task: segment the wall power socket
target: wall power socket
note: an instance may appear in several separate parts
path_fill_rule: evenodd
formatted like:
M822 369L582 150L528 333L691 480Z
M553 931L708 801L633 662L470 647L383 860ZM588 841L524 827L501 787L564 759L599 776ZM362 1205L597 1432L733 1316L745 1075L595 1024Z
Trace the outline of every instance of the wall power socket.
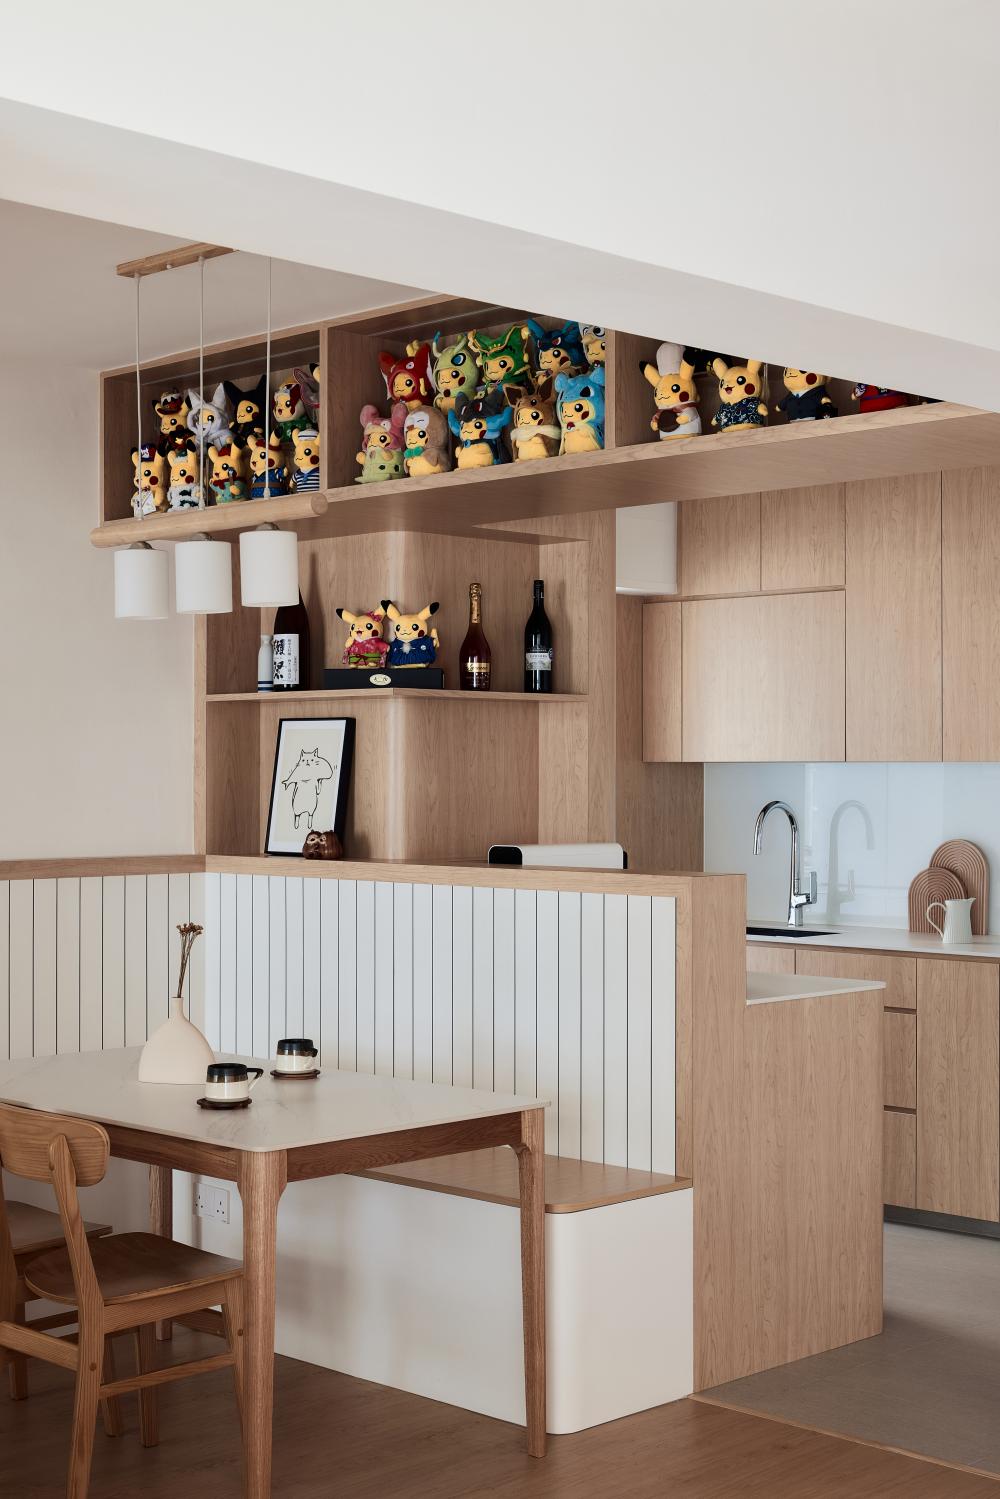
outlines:
M230 1194L227 1189L200 1182L195 1185L195 1212L197 1216L225 1223L230 1222Z

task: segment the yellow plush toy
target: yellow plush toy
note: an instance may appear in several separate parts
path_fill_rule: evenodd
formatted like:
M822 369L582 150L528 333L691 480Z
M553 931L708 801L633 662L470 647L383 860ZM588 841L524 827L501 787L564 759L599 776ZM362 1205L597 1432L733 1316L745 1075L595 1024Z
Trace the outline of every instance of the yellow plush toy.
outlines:
M695 364L688 351L677 344L663 342L659 347L656 356L656 364L640 362L643 375L653 388L657 410L650 423L651 430L659 433L660 440L674 440L700 434L702 430L701 418L697 408L699 396L695 383Z
M710 424L718 429L740 430L765 425L768 408L761 398L763 381L761 374L763 360L748 360L746 364L728 366L721 357L712 360L712 368L719 380L721 406Z

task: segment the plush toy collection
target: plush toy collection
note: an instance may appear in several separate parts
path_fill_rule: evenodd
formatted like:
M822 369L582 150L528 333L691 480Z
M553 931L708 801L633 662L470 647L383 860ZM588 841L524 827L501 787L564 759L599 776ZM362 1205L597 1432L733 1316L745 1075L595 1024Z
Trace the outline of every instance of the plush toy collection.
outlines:
M388 415L370 404L361 409L363 440L356 459L362 470L356 482L365 483L406 476L419 477L458 469L486 467L570 453L597 451L604 446L605 328L568 321L550 330L532 317L494 332L476 328L462 334L436 334L430 343L410 343L401 357L384 350L378 360L389 403Z
M342 656L342 666L368 669L426 667L434 665L440 645L438 631L427 622L439 609L438 602L432 602L416 613L405 614L390 600L382 600L378 608L357 614L339 606L335 612L348 625L349 633ZM392 638L388 641L382 637L383 622L387 617L392 625Z
M312 365L294 369L274 390L269 403L264 374L247 390L229 380L219 382L210 396L177 387L165 388L152 403L158 429L157 440L132 451L135 514L200 507L203 495L207 504L226 504L319 488L319 433L320 369Z

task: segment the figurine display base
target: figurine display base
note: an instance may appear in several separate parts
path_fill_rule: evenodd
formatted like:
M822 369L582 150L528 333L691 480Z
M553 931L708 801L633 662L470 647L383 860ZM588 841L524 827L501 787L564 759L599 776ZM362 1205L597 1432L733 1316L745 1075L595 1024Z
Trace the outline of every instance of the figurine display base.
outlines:
M395 668L326 668L324 672L324 687L330 690L355 690L369 688L375 690L393 688L443 689L444 673L441 667L417 667Z

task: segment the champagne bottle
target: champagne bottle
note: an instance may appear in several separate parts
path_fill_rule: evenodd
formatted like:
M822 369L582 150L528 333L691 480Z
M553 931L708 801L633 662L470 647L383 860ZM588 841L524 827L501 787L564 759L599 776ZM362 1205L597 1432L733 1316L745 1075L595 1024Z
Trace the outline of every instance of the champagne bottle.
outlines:
M534 580L534 592L533 607L525 627L524 691L535 693L552 693L553 637L552 628L544 607L544 580Z
M300 593L297 604L280 606L275 616L272 646L273 654L273 691L308 690L311 684L310 669L310 637L308 616Z
M469 587L470 606L469 627L461 648L459 666L460 686L462 690L477 691L489 691L491 680L491 651L482 626L481 615L482 587L477 581Z

